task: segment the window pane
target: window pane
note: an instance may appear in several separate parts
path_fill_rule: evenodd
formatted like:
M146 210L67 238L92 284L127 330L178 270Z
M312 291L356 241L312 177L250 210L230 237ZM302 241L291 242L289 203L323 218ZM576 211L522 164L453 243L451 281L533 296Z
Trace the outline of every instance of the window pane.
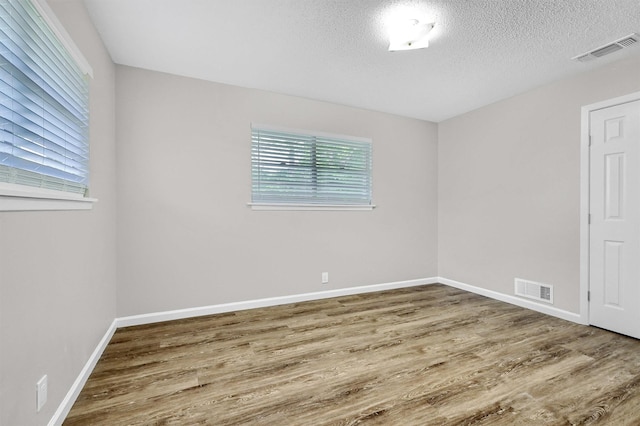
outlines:
M268 130L255 127L252 130L252 202L261 203L349 205L371 205L371 142Z
M88 139L88 82L87 78L33 6L29 0L10 0L0 2L0 182L5 182L80 193L86 192L89 178L88 167L89 152Z

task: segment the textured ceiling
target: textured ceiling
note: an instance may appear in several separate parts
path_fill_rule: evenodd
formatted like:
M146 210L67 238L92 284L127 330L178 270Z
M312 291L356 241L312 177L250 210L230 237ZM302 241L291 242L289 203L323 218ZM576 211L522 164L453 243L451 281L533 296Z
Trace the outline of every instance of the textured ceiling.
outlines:
M589 63L570 61L572 57L640 30L640 0L443 0L421 1L369 0L85 0L88 9L115 63L246 87L255 88L418 118L437 122L558 79L582 72L631 56L640 56L640 46L631 47ZM388 53L387 19L402 16L436 22L429 49Z

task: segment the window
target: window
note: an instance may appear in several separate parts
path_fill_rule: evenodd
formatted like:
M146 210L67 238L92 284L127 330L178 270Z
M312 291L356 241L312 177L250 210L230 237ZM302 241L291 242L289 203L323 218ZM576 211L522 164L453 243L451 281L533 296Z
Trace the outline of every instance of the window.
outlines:
M89 182L88 97L88 70L83 70L58 35L60 30L50 26L45 18L41 4L25 0L8 0L0 3L0 182L3 186L2 196L13 195L17 188L26 187L22 198L34 197L36 188L51 199L70 199L87 195Z
M371 187L372 153L372 142L367 139L298 131L289 131L254 125L252 129L252 206L260 208L266 206L273 208L291 207L306 208L373 209Z

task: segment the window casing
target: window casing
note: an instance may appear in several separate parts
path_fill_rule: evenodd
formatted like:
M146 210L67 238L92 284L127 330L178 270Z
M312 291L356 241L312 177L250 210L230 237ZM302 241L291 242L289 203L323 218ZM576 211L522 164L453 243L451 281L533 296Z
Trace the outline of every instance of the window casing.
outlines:
M75 57L76 53L67 48L68 40L60 40L60 28L52 28L50 17L44 16L42 4L35 0L9 0L0 3L0 195L5 202L7 197L34 198L44 198L62 200L86 198L89 186L89 75L91 71L79 65Z
M284 130L266 126L252 125L252 206L293 207L341 208L372 209L372 144L370 139L349 137L294 130Z

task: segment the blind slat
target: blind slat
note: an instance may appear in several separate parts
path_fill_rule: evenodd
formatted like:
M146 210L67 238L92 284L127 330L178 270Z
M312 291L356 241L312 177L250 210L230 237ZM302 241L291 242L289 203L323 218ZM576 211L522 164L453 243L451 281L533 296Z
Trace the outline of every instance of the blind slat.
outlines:
M88 124L88 80L75 61L29 0L4 0L0 5L0 182L26 185L77 193L86 193L89 179L88 164L89 157Z
M267 130L252 126L252 146L251 153L252 175L252 202L293 204L371 205L371 171L372 143L364 141L279 131Z

